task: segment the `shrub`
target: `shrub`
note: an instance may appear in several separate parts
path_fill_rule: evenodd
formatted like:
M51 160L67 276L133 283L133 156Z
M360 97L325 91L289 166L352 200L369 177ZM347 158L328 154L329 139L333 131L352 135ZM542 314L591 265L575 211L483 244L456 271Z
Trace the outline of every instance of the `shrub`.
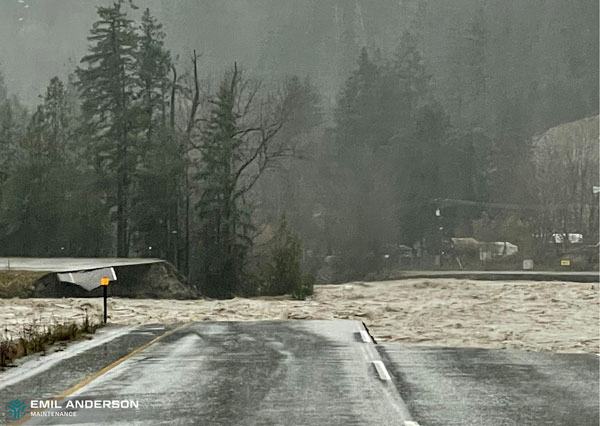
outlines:
M22 356L28 355L40 352L45 353L48 348L55 343L84 338L89 334L93 334L101 324L91 322L86 312L83 320L81 324L76 322L70 323L53 323L46 325L40 324L34 319L31 324L23 326L16 339L8 336L8 330L5 328L5 336L0 338L0 369L11 365L13 360Z
M297 299L304 299L313 293L314 278L303 275L301 264L302 256L301 245L299 237L291 231L284 216L279 227L271 242L270 261L266 268L266 274L263 293L267 295L281 295L288 294Z
M302 275L302 282L300 287L293 290L291 294L292 297L297 300L305 300L307 296L311 296L314 292L314 284L315 280L314 276L310 275Z

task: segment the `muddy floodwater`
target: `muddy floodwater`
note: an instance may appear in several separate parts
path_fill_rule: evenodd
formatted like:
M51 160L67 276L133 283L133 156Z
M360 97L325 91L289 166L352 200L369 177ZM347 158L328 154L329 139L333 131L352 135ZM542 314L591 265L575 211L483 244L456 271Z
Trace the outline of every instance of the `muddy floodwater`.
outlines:
M231 320L238 321L286 319L351 319L363 321L377 341L402 342L420 345L519 349L539 351L599 353L599 301L598 284L564 282L502 281L478 281L447 279L413 279L409 280L378 282L358 282L339 285L327 285L317 286L313 297L304 301L298 301L285 297L237 298L229 300L159 300L110 298L109 303L109 322L116 324L165 323L210 320ZM40 325L61 321L81 320L86 313L99 320L102 312L102 299L0 299L0 320L3 335L17 335L20 328L33 322Z

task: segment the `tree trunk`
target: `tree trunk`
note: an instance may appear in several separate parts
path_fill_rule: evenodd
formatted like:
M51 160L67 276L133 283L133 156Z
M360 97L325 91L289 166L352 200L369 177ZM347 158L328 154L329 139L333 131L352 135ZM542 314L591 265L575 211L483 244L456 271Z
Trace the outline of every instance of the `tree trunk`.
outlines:
M197 64L198 56L194 49L192 57L194 85L194 96L192 102L190 114L186 129L186 135L183 148L185 157L184 158L185 163L184 170L184 201L183 205L184 211L184 239L183 256L181 268L182 273L189 277L190 272L189 268L190 248L190 193L188 156L191 134L195 124L197 111L199 106L200 98L199 81Z
M126 206L127 198L125 194L125 188L123 176L120 173L117 191L117 257L127 257L128 253L126 242L127 240L127 231Z
M121 139L119 143L119 161L120 161L117 178L118 182L117 195L117 257L128 257L129 243L128 227L129 217L128 219L129 187L127 149L127 126L123 124Z

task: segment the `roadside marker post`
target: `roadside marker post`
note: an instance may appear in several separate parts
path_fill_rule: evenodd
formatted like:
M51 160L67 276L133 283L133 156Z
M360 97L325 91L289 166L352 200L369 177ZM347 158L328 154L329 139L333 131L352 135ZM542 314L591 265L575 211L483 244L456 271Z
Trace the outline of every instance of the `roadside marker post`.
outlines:
M108 323L107 322L107 289L110 281L108 277L102 277L101 280L101 285L103 288L103 299L104 315L103 320L104 318L104 324Z

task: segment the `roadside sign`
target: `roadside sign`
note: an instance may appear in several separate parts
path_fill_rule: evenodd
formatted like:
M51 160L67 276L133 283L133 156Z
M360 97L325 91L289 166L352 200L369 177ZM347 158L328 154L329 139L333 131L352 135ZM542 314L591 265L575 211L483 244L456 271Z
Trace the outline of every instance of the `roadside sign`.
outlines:
M103 289L103 301L104 313L103 317L105 325L107 322L107 289L110 282L110 279L107 277L102 277L101 280L101 285Z
M561 266L570 266L570 260L566 259L562 259L564 260L561 260Z

